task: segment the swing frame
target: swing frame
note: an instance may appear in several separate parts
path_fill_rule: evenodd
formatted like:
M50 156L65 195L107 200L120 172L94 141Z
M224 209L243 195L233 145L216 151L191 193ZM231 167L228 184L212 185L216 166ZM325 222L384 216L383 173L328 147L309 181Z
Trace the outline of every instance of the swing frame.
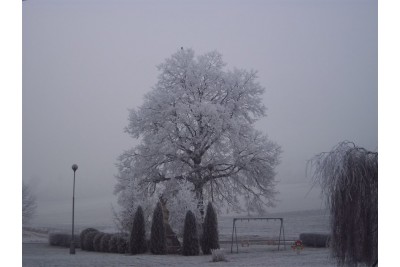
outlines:
M261 217L243 217L241 218L233 218L232 238L231 241L231 253L233 253L233 248L234 238L235 236L235 240L237 249L236 253L238 253L239 249L238 248L238 243L236 225L236 221L246 221L250 222L250 220L266 220L267 222L271 220L280 220L280 230L278 244L278 251L280 250L281 238L282 236L283 240L283 244L286 251L286 245L284 229L283 222L283 218L279 218Z

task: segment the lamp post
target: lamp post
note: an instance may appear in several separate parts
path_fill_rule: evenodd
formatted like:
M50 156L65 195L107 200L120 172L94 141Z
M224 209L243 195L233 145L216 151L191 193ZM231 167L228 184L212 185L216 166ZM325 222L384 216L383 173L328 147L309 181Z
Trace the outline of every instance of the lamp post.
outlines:
M75 254L75 249L74 232L74 208L75 190L75 173L78 168L78 166L77 164L73 164L72 167L73 172L74 171L73 189L72 212L72 232L71 239L70 250L70 254Z

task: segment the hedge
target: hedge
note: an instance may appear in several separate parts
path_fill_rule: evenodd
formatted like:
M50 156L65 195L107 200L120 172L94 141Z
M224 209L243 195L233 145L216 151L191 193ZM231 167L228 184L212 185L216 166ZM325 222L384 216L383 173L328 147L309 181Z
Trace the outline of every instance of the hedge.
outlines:
M311 247L328 247L329 245L330 235L326 234L316 233L301 233L299 237L300 240L302 241L303 245Z
M70 247L71 241L71 234L61 233L50 233L49 236L49 245L54 246ZM80 236L76 235L74 235L74 240L75 248L80 248L81 246L80 240Z

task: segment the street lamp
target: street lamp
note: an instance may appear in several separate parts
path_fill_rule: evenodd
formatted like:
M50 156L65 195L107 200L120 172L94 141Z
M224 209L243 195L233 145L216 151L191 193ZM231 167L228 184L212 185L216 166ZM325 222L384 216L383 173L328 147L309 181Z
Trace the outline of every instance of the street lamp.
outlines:
M78 168L78 166L77 164L73 164L72 167L73 172L74 171L73 189L73 193L72 210L72 232L71 239L70 250L70 254L75 254L75 249L74 232L74 208L75 190L75 173Z

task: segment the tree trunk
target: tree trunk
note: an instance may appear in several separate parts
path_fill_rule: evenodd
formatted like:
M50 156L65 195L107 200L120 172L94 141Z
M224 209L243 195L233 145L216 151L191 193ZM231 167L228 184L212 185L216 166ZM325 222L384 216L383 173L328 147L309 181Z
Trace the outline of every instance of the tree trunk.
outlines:
M197 184L195 187L196 198L198 202L197 207L199 209L201 216L201 221L205 220L204 219L204 206L203 189L203 185L201 184L202 185Z

